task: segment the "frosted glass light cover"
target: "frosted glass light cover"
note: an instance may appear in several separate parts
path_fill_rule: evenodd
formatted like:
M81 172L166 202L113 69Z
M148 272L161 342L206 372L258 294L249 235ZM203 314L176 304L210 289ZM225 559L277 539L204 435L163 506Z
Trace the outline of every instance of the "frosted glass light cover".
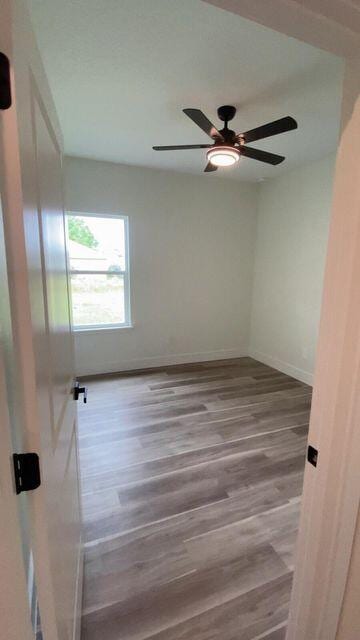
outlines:
M209 162L216 166L229 166L235 163L240 160L240 152L237 148L231 147L222 146L211 148L207 153L207 158Z

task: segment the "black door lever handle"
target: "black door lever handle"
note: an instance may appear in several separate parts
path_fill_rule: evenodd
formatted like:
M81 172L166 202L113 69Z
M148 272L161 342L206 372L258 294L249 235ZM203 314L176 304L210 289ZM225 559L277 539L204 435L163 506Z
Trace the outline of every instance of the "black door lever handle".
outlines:
M81 387L78 381L76 381L74 385L73 392L73 397L75 401L79 400L80 393L84 395L83 400L84 403L87 403L87 391L88 391L86 387Z

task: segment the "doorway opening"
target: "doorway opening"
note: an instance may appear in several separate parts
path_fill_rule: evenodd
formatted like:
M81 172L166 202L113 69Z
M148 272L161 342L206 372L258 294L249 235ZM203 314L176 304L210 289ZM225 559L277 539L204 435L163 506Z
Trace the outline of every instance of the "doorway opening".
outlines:
M6 270L14 280L9 304L16 345L26 445L41 453L42 485L29 504L43 639L79 638L83 551L85 558L82 639L181 640L186 637L232 640L241 629L243 640L307 640L308 629L314 629L314 640L334 638L345 588L357 512L355 491L345 493L356 472L356 382L345 386L344 373L357 372L356 341L357 293L351 294L358 265L356 208L351 195L357 171L343 161L354 152L356 99L350 98L348 62L332 226L329 233L344 70L344 41L334 50L322 39L321 49L312 46L312 37L296 40L290 26L285 35L238 14L224 11L226 0L207 2L188 0L180 6L115 3L100 15L96 6L30 2L31 17L51 92L30 33L24 47L21 0L16 0L14 28L15 127L22 191L8 189L14 174L5 173ZM262 136L262 151L245 138L263 122L279 122L279 117L297 124L276 137ZM236 135L213 124L222 103L236 105ZM311 408L312 467L307 464L298 559L294 561ZM199 144L181 146L190 124L185 115L199 125ZM0 133L1 161L10 157L7 119ZM210 165L220 146L234 165L215 169ZM339 202L349 194L349 216L344 225ZM334 554L334 571L324 570L326 548ZM326 252L327 262L319 347L318 336ZM83 524L79 499L79 468L82 472ZM289 624L288 617L294 565L296 576ZM88 94L101 76L102 92ZM151 109L152 127L140 129ZM92 42L98 42L101 56L92 56ZM58 552L65 533L64 555ZM216 51L207 45L216 37ZM344 424L343 442L337 424ZM320 519L327 512L329 527Z

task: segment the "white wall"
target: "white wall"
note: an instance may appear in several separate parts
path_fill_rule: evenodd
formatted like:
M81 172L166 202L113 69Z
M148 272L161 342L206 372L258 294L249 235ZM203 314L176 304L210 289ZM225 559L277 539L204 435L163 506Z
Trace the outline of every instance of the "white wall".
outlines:
M307 382L312 382L330 212L335 156L331 156L258 185L221 179L210 176L195 176L76 158L65 158L65 191L68 210L96 212L119 212L129 215L130 229L132 312L133 328L76 333L76 357L78 374L121 370L181 362L233 357L250 353L254 357Z
M330 213L335 156L333 155L262 184L259 191L256 251L254 274L250 353L256 358L311 384L312 379L320 313L321 298Z
M65 193L67 210L97 212L120 212L129 216L132 307L133 328L77 333L75 341L78 374L121 370L172 363L239 356L247 353L249 341L251 294L256 224L257 185L220 179L212 175L195 176L76 158L65 158Z

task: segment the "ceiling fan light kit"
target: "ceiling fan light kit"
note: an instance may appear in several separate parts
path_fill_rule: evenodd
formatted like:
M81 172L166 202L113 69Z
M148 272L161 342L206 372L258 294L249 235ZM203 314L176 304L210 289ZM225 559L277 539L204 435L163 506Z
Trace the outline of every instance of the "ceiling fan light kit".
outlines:
M189 149L207 149L207 164L204 171L209 172L216 171L218 167L227 167L239 162L240 158L243 156L269 164L276 165L284 161L285 157L255 148L246 146L249 143L298 128L297 123L292 117L288 116L253 129L239 134L228 128L228 122L233 119L236 113L236 107L229 105L225 105L217 109L219 119L226 124L219 131L200 109L189 108L183 109L184 113L212 139L213 143L206 145L202 144L170 146L154 146L153 150L160 151L180 150Z
M240 150L234 147L220 146L215 146L207 151L207 160L217 167L224 167L232 165L239 161L241 156Z

